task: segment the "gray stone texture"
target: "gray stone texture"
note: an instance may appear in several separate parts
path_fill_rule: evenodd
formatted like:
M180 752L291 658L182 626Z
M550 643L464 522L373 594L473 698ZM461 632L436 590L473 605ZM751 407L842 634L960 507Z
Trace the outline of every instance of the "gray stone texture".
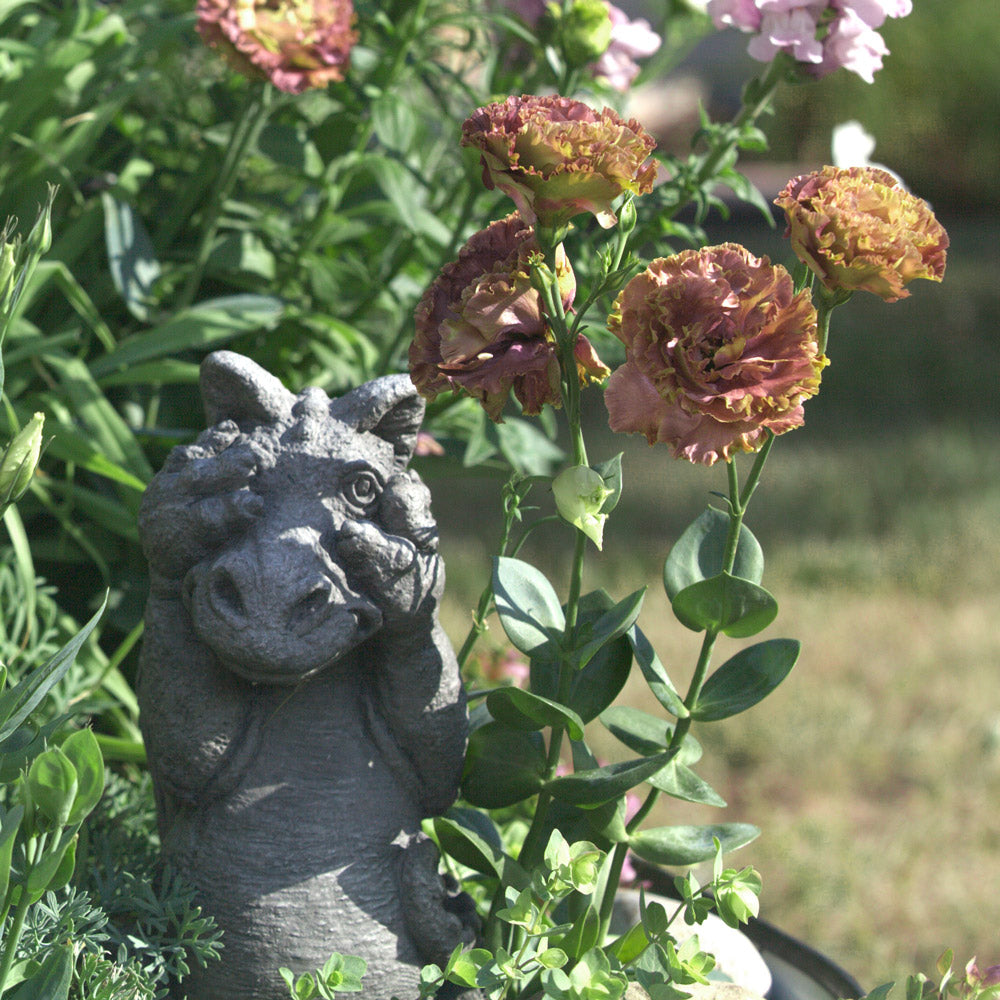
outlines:
M204 907L225 931L223 961L193 971L180 988L191 1000L275 1000L289 995L276 970L312 971L334 951L368 960L364 997L374 1000L415 997L420 964L443 959L459 940L473 939L473 919L465 898L453 895L437 873L437 848L419 832L422 818L443 812L456 796L467 732L466 706L455 658L436 616L444 579L427 489L408 467L424 407L406 375L378 379L332 401L318 388L295 395L248 358L218 351L202 363L201 386L209 427L193 444L175 448L144 496L138 525L152 576L139 681L141 721L154 780L164 856L198 889Z

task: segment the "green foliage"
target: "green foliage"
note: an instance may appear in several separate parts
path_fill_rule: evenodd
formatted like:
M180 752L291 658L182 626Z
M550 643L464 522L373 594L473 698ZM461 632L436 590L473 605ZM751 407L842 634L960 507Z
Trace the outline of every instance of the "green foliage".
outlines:
M311 1000L316 997L331 998L337 993L360 992L363 988L362 980L368 964L361 958L350 956L344 956L334 952L321 968L314 973L303 973L297 977L290 969L283 967L278 971L288 986L293 1000Z

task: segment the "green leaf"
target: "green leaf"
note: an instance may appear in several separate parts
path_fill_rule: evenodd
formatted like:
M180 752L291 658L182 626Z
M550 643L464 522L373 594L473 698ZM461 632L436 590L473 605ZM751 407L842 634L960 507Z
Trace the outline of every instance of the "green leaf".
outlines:
M712 787L689 768L675 759L665 768L646 780L655 788L679 800L719 807L725 807L726 803Z
M564 457L564 452L531 422L514 417L507 417L501 425L487 421L486 430L490 438L495 439L496 445L515 471L528 476L549 476Z
M451 809L448 816L433 818L433 828L442 852L459 863L481 874L502 879L508 884L520 889L528 885L528 877L514 859L505 854L494 826L491 835L484 836L484 823L492 827L492 821L482 813L466 809Z
M162 273L149 236L141 219L129 204L116 198L107 190L101 196L105 222L105 238L110 272L116 288L132 314L142 322L148 321L153 300L153 288Z
M595 718L615 700L627 681L631 668L632 652L628 641L623 635L602 646L582 669L574 671L570 680L570 690L564 701L586 724ZM531 661L531 688L536 694L557 701L559 692L559 662L536 654ZM590 629L613 605L611 598L602 591L593 591L581 598L578 614L578 629Z
M622 743L637 753L648 756L662 752L668 747L673 736L674 724L638 709L623 705L609 707L600 717L602 724ZM678 760L686 764L696 763L701 757L702 750L696 739L690 734L686 734L677 755Z
M696 521L688 527L675 544L667 558L663 572L664 585L671 602L686 587L722 573L726 542L728 537L730 521L729 515L713 507L708 507ZM758 584L762 578L764 562L762 549L748 528L742 524L732 575Z
M666 765L672 757L673 753L664 753L639 759L607 765L594 769L554 778L547 782L545 788L556 798L580 807L596 806L621 796Z
M689 712L682 698L673 685L655 651L647 638L637 626L633 626L626 634L636 660L653 695L664 708L677 718L686 718Z
M731 637L746 637L755 634L770 625L777 615L778 607L772 595L757 584L722 572L708 579L691 584L679 592L672 600L672 608L679 621L686 627L695 631L717 630Z
M106 594L99 610L46 664L26 676L17 686L6 691L0 697L0 747L9 738L52 688L65 674L73 663L81 647L102 616L107 603Z
M716 855L715 839L719 841L724 851L731 851L747 844L759 835L759 830L750 824L740 823L728 823L704 826L685 825L638 831L631 836L629 842L630 848L641 858L655 864L671 866L687 866L713 859Z
M470 736L462 782L463 797L473 805L485 808L499 808L516 803L536 793L542 787L546 766L544 743L538 733L513 730L499 722L492 722L478 728Z
M496 609L506 634L516 648L529 655L539 655L543 652L550 652L557 648L565 627L565 620L561 605L554 589L544 575L530 564L513 558L499 557L494 560L493 585Z
M380 141L385 147L404 153L410 150L416 134L418 122L411 102L392 92L383 92L371 102L370 109L374 130Z
M66 853L72 849L75 853L75 845L76 833L67 829L59 841L48 848L28 871L25 887L30 902L37 902L65 873L63 866Z
M645 588L636 591L610 608L586 628L582 627L582 623L578 623L577 633L584 641L568 651L568 655L578 670L583 668L596 653L604 646L625 633L633 626L641 610Z
M575 712L555 702L515 687L506 687L491 691L486 700L488 710L495 719L517 729L535 731L547 726L563 725L572 740L583 739L583 721Z
M602 463L595 464L591 466L603 479L606 487L611 490L601 509L601 513L608 514L617 506L620 499L623 487L622 470L622 461L623 453L619 453L612 458Z
M738 652L709 677L702 689L692 713L693 718L700 721L716 721L739 713L755 705L773 691L786 677L796 662L800 649L800 642L789 639L772 639L752 646Z
M40 754L32 763L27 773L26 788L36 812L48 820L50 829L60 829L66 826L78 787L76 771L68 757L58 748L52 748Z
M558 943L559 947L572 959L577 959L595 947L599 938L600 924L599 914L592 904L588 904L587 908L582 914L577 916L572 928Z
M5 903L10 882L10 876L12 856L17 834L25 812L23 804L17 804L7 811L0 826L0 908Z
M68 997L74 965L74 956L72 944L57 945L51 947L37 972L21 984L15 992L9 996L9 1000L64 1000Z
M103 792L105 780L105 773L103 757L97 739L89 728L73 733L59 747L72 764L77 775L77 792L68 819L69 826L81 822L95 807Z
M189 350L203 351L220 345L246 332L273 329L284 311L284 303L275 297L246 294L223 297L201 302L175 315L157 327L122 340L116 350L94 361L90 366L92 377L98 379L141 362L176 355Z

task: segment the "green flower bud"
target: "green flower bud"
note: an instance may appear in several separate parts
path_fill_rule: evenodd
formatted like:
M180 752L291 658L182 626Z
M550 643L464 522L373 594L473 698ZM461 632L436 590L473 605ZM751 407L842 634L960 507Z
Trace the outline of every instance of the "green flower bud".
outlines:
M608 515L601 510L613 490L609 489L598 472L586 466L575 466L560 473L553 482L553 491L558 511L561 517L576 527L592 540L600 551L602 547L604 525Z
M41 449L44 414L36 412L9 444L0 462L0 509L18 500L26 491L37 466Z
M597 59L609 48L612 36L612 25L607 5L603 0L575 0L558 21L558 32L564 57L571 68L583 67Z
M5 311L9 308L16 284L17 268L17 252L21 241L13 235L14 224L12 219L8 219L7 223L0 235L0 310Z

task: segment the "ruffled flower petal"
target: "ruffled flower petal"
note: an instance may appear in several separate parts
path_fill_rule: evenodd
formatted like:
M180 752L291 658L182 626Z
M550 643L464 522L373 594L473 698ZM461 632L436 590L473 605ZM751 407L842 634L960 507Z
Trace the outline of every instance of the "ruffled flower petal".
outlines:
M817 347L817 315L806 292L796 294L788 271L732 243L658 259L624 287L609 318L609 327L626 346L626 363L610 376L605 392L612 431L643 433L650 443L667 442L675 456L706 464L761 447L768 431L778 435L803 423L802 401L818 392L821 372L827 362Z
M489 189L498 188L511 197L524 220L555 230L565 226L573 216L590 211L606 229L616 223L611 202L624 193L640 194L651 190L656 174L656 164L648 158L656 143L635 120L625 121L609 108L597 112L581 102L561 97L521 96L479 108L463 125L462 144L480 149L484 183Z
M831 290L867 290L889 302L910 295L905 286L917 277L941 282L945 271L948 236L926 202L906 191L890 173L874 167L827 168L792 179L774 202L785 211L788 224L786 233L797 256L817 275L824 286Z

